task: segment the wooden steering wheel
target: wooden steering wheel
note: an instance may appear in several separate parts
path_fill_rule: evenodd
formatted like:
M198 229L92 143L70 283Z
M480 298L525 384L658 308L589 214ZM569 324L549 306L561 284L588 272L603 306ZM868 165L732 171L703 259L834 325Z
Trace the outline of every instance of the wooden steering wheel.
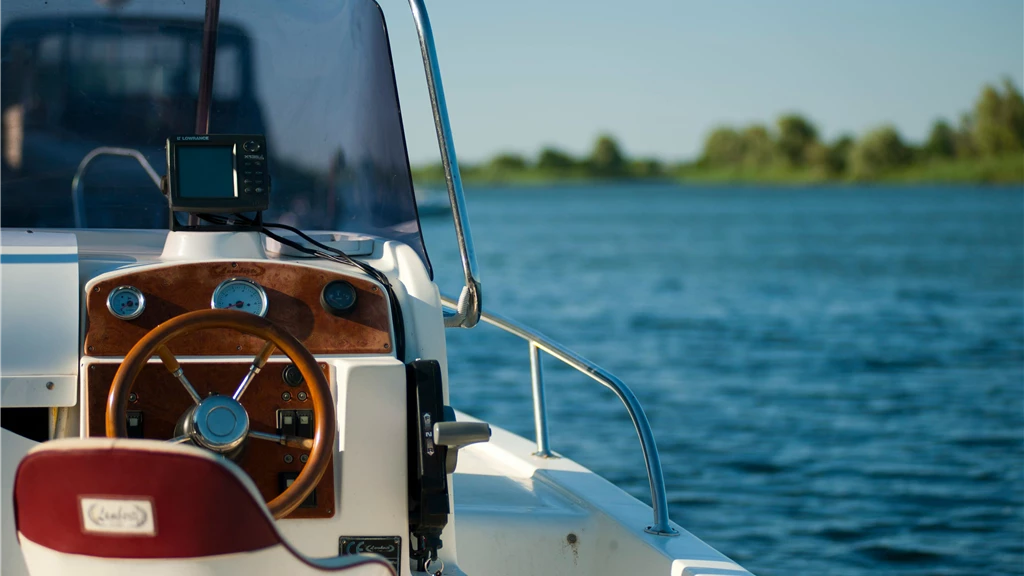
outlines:
M182 314L155 327L136 343L126 356L113 380L108 397L105 422L107 437L127 437L126 414L131 387L153 354L158 354L165 366L183 385L195 404L186 411L181 420L182 434L168 441L174 443L192 442L199 446L230 457L241 451L248 438L266 440L310 451L309 459L295 481L279 495L266 504L275 519L282 518L298 507L314 489L326 470L329 463L337 426L335 408L328 381L310 351L293 336L270 321L250 313L233 310L210 309ZM238 401L252 380L264 366L275 349L280 349L294 363L309 386L315 422L313 439L262 433L250 430L248 414ZM200 330L226 328L263 339L266 343L232 396L212 396L201 398L184 374L181 365L165 345L169 340Z

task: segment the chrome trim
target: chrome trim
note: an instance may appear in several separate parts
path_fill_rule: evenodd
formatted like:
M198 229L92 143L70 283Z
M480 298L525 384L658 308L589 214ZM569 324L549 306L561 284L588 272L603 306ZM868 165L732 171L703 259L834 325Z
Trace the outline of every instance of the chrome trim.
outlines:
M292 436L288 436L273 434L250 430L248 436L252 438L276 443L280 445L303 450L312 450L314 443L314 439Z
M216 305L217 294L224 288L229 285L236 282L246 283L256 288L260 297L260 310L257 315L264 318L268 309L268 297L264 288L256 282L248 278L242 277L233 277L223 281L217 285L212 294L210 304L212 309L219 309Z
M668 510L667 495L660 458L650 424L637 398L625 383L607 371L565 347L557 343L538 332L497 314L482 312L481 320L529 342L532 347L545 352L610 389L625 406L640 440L650 486L654 523L644 529L648 533L661 536L676 536L680 533L671 526ZM540 422L546 430L547 417L543 400L534 398L535 422ZM442 296L441 300L444 305L451 307L457 304L452 298ZM547 447L545 441L538 437L538 453Z
M145 296L141 291L133 286L127 285L123 285L115 288L109 293L106 302L106 306L109 312L118 319L125 320L132 320L137 318L144 312L146 303ZM130 315L122 315L114 311L112 300L114 296L123 292L130 292L134 294L139 303L138 309Z
M458 162L444 94L433 35L424 0L409 0L417 30L441 157L465 276L465 283L454 313L444 312L445 327L457 327L472 328L478 323L482 312L481 286Z
M542 367L542 361L539 347L530 340L529 345L530 357L531 379L533 398L535 434L538 449L533 455L545 458L558 457L550 451L547 421L546 416L547 411L544 390Z
M225 396L210 396L195 407L185 420L185 433L197 445L219 453L225 454L239 448L251 432L248 414L239 402Z
M103 156L118 156L134 158L142 167L162 194L161 178L142 153L135 149L119 147L103 147L95 148L84 156L77 169L72 181L72 202L76 228L84 228L84 215L81 210L83 201L83 190L81 182L87 168L96 157Z
M177 369L170 374L178 380L183 386L196 405L200 404L203 400L183 372L183 368L179 365Z

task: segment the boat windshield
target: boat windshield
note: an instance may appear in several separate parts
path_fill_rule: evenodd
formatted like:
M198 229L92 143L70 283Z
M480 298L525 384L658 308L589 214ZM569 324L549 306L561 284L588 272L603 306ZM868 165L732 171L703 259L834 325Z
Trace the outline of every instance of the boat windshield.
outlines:
M160 175L167 170L163 143L170 135L195 133L206 2L201 0L4 0L2 15L2 69L0 85L2 179L0 225L8 227L115 228L168 228L167 201L146 171L131 157L107 155L97 156L82 174L83 201L76 220L71 184L84 158L98 147L130 148L142 154ZM413 247L429 267L420 232L389 45L383 15L374 0L222 0L220 12L208 132L266 134L272 183L271 206L264 219L310 230L340 230L398 239Z

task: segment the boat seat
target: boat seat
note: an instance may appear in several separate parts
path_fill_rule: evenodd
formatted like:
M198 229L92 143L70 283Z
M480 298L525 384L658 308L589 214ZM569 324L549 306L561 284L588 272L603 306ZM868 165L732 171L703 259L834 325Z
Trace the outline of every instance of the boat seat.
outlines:
M209 576L235 574L267 576L343 574L347 576L394 576L393 568L380 556L364 555L311 559L296 552L279 534L259 492L245 473L232 462L197 447L134 439L85 438L48 441L32 449L18 466L14 484L15 522L25 560L31 575L75 574L81 576Z

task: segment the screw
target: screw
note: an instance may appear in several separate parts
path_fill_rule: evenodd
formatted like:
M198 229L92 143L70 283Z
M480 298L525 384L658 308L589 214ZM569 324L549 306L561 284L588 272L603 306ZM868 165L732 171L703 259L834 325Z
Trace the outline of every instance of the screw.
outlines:
M297 399L300 401L306 401L308 395L304 392L298 392L297 395Z
M87 350L90 352L94 351L94 347L92 346L88 346Z
M389 349L390 347L391 346L387 343L386 343L383 345L384 349Z
M236 350L239 351L241 351L242 347L243 346L239 345L237 347L236 345Z
M293 456L290 454L286 454L284 457L284 463L289 464L293 462Z
M94 292L98 292L100 291L100 287L98 286L97 286L94 288Z
M372 286L371 289L376 292L379 289L375 286Z
M231 265L232 269L233 268L237 267L237 263L232 262Z
M300 462L302 463L306 463L308 460L308 455L304 454L300 455Z
M131 393L129 396L129 402L134 403L138 402L138 397L136 393Z
M55 386L54 382L50 381L47 381L45 385L46 389L51 390L53 390Z
M282 393L281 397L283 401L290 401L291 397L290 393L286 391Z

